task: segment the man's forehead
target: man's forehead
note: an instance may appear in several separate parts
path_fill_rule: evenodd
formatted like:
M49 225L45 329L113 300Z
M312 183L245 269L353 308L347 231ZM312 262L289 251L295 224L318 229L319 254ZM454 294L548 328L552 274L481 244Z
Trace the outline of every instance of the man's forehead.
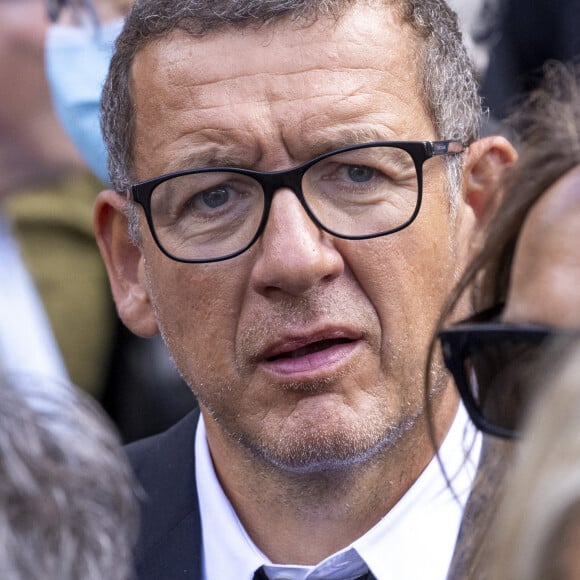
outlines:
M171 153L163 164L164 172L185 167L227 165L247 167L275 166L283 168L340 147L368 141L426 139L433 138L434 132L417 86L416 66L408 57L412 36L388 16L377 17L373 8L359 7L339 22L320 22L298 31L267 27L258 29L214 33L198 39L180 29L147 45L136 57L133 70L133 95L136 107L137 151L148 155L153 149ZM163 127L158 126L162 117Z
M255 89L261 84L268 93L266 97L270 100L300 99L312 89L322 94L323 86L331 75L341 75L341 93L349 96L366 91L368 79L361 75L362 70L389 84L412 81L417 86L417 60L410 57L415 39L408 26L402 27L384 10L378 15L373 8L355 7L340 22L325 17L307 28L285 29L282 21L256 29L249 28L220 30L201 37L195 37L181 29L174 30L164 37L155 39L145 44L135 55L131 73L134 88L136 82L145 80L167 85L182 83L176 76L186 71L192 106L199 108L217 106L228 100L233 91L242 99L245 90L254 101L257 96ZM217 90L203 93L209 102L204 102L195 87L205 88L213 84L218 85ZM228 83L227 90L221 90L224 82ZM413 98L421 92L413 89ZM358 79L364 79L363 84L357 84Z
M398 40L404 40L405 47L399 47L406 52L410 67L415 61L409 57L409 48L417 39L410 26L402 21L392 9L380 2L380 8L373 2L364 3L356 2L337 18L323 15L310 22L296 21L289 17L276 18L265 24L246 22L232 24L207 31L200 35L191 33L186 24L179 25L162 36L153 37L142 44L136 54L136 60L141 53L156 50L164 57L168 64L182 59L185 53L191 56L190 66L196 67L196 56L203 56L206 49L214 58L216 66L209 68L206 61L198 70L200 81L211 81L213 72L224 73L224 68L228 63L221 60L220 56L235 57L234 71L248 63L244 50L249 47L262 48L265 54L282 47L290 63L308 55L311 49L321 56L328 56L328 62L339 68L345 67L349 52L348 45L357 42L368 47L369 51L374 47L384 47L385 31L390 28L398 31ZM321 44L326 44L326 49L320 54ZM267 62L261 61L262 68L267 67Z

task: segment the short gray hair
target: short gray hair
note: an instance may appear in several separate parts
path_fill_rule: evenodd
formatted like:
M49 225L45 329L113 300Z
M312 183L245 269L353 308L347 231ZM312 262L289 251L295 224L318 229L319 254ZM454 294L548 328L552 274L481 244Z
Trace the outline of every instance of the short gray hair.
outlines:
M108 77L104 87L102 103L102 128L109 155L109 175L114 188L120 193L126 192L132 182L134 118L131 90L130 71L136 53L154 39L165 36L178 28L198 38L209 33L238 27L261 26L285 20L306 27L322 17L339 19L355 5L362 2L393 7L402 22L407 23L420 41L416 51L410 51L410 59L415 59L422 84L424 104L432 120L438 139L455 139L467 144L478 138L481 122L481 103L473 67L464 47L456 16L444 0L327 0L248 0L241 2L234 0L137 0L127 17L124 29L117 42ZM449 158L449 174L452 193L458 190L461 177L461 161L456 158Z
M26 376L6 376L0 373L0 577L12 580L126 580L131 575L131 554L137 528L137 506L132 474L112 426L92 399L75 389Z

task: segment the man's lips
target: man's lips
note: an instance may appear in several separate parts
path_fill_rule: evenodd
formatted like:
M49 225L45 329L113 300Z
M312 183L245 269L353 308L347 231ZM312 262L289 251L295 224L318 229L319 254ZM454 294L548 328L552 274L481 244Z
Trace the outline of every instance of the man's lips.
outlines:
M363 336L360 331L340 329L327 329L323 331L307 333L300 335L288 335L272 344L262 351L258 359L258 364L273 373L287 376L292 375L296 377L322 373L332 372L332 369L341 364L355 350Z
M280 339L264 349L258 357L258 361L272 361L281 358L296 358L326 349L336 345L352 342L362 338L362 333L348 329L328 329L323 331L292 335L288 335Z
M323 339L311 342L303 346L289 350L284 350L268 357L264 360L271 362L283 358L297 358L327 349L339 344L343 344L352 342L352 339L346 338Z

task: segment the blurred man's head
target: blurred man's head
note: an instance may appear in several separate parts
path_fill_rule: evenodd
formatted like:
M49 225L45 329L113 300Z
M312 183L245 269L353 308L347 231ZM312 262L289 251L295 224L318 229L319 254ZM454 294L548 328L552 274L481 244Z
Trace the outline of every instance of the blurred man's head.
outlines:
M137 512L133 479L116 435L111 425L93 401L79 391L30 376L2 376L0 380L0 539L0 576L14 580L128 580L131 569L131 550L136 528Z

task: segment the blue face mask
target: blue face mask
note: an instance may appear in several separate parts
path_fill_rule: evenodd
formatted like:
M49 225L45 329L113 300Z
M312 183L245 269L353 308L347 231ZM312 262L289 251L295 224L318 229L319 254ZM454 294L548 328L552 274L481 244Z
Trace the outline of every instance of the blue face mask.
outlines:
M45 54L47 75L56 112L67 133L93 172L104 182L108 182L107 155L100 128L100 101L102 89L108 71L115 40L123 27L123 18L103 25L98 30L54 24L49 27L46 40Z

